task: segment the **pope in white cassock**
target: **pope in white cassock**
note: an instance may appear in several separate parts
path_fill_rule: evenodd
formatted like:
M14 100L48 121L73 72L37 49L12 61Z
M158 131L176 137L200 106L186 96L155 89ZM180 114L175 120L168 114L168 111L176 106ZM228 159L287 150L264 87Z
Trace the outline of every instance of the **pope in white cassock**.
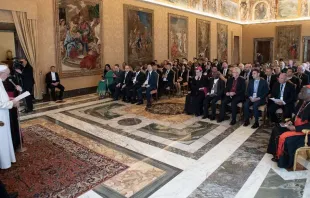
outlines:
M11 132L10 125L9 111L13 106L17 106L19 102L18 101L10 100L4 87L3 82L4 81L6 80L10 73L10 71L8 67L4 65L0 65L0 117L0 121L4 123L4 126L0 127L0 169L7 169L11 167L11 163L17 162L16 161L12 140L11 136Z

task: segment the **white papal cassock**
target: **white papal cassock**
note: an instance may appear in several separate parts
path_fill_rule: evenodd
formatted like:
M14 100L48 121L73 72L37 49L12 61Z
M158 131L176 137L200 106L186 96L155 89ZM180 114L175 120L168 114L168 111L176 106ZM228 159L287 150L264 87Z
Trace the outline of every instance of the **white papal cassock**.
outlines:
M10 124L9 111L13 106L13 102L9 100L7 93L4 88L2 80L0 78L0 119L4 124L4 126L0 127L0 168L2 169L6 169L11 167L11 163L16 161L13 145L11 135Z

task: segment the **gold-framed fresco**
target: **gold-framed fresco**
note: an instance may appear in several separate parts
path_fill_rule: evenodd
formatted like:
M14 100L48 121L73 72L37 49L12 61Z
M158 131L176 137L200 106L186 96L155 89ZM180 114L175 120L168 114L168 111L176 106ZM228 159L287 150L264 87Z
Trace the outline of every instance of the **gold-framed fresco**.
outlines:
M188 58L188 17L184 16L177 15L169 13L168 14L168 55L169 59L175 59Z
M68 77L72 77L94 75L102 73L103 51L103 45L102 40L103 36L102 29L102 1L98 0L84 0L80 1L72 0L54 0L55 6L55 25L56 33L55 31L56 45L57 69L61 77L65 78Z
M217 59L221 61L226 60L227 60L228 56L228 26L224 24L217 23Z
M231 0L222 0L218 3L220 3L220 8L221 14L222 16L230 19L237 20L239 19L239 7L238 3L235 2Z
M124 9L124 41L125 57L125 61L130 65L134 67L140 63L140 62L144 64L152 62L154 59L154 11L149 9L124 4Z
M285 60L289 60L290 59L295 60L299 60L300 58L300 53L301 33L301 25L291 25L287 26L277 26L276 29L276 49L275 47L276 55L275 59L279 59L281 58Z
M205 20L200 19L196 19L196 47L197 57L209 58L210 59L211 44L210 41L211 37L210 36L210 22Z

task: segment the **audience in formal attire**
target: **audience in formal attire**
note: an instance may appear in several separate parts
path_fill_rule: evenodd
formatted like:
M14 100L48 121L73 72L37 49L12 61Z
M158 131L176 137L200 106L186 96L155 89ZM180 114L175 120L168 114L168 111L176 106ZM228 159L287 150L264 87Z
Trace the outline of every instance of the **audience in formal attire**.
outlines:
M252 74L252 65L250 64L246 64L244 68L244 72L240 75L247 81L248 81L252 79L253 79Z
M274 84L272 89L270 98L279 99L281 100L279 101L274 101L270 99L269 98L268 105L268 114L269 118L272 122L279 123L279 120L276 115L276 111L279 109L283 109L283 115L284 119L287 118L291 118L292 114L294 111L294 105L296 97L294 84L287 82L287 74L282 72L279 76L278 80L279 81Z
M268 84L269 89L269 93L270 93L275 82L276 84L277 80L277 76L273 74L273 72L271 68L266 68L265 72L266 76L266 80Z
M56 102L56 94L55 90L56 88L59 89L60 93L59 92L58 100L62 101L63 97L63 93L65 89L63 85L60 84L60 79L58 73L57 74L55 66L51 66L50 68L50 72L46 74L46 76L45 80L47 88L51 90L51 96L54 102L55 100Z
M218 122L222 122L224 119L227 108L226 106L230 103L231 103L232 118L230 124L231 125L237 124L236 123L237 108L238 103L242 102L244 99L246 86L245 79L241 77L239 77L240 73L240 68L236 67L232 69L232 75L233 77L228 79L227 81L224 98L221 104L220 112L220 116L219 117Z
M125 65L125 72L124 70L122 80L123 81L119 82L119 86L116 86L114 95L113 96L114 100L118 100L121 93L123 96L123 101L126 102L130 102L129 93L130 89L131 90L133 83L133 74L131 66Z
M166 90L170 90L172 89L174 85L174 81L175 73L171 68L171 63L167 63L167 64L165 68L163 76L162 74L163 81L163 85L165 92Z
M302 65L301 65L297 67L297 72L295 74L296 77L301 80L301 87L302 87L309 84L309 80L308 76L303 72L305 71Z
M145 69L144 66L137 66L136 69L135 74L133 80L133 85L131 89L128 94L128 98L130 99L132 104L133 104L137 103L137 92L141 87L145 81L146 79Z
M153 71L152 65L148 65L147 68L148 71L147 72L146 76L147 76L146 80L141 87L142 88L139 88L137 92L138 94L138 101L137 105L139 105L143 104L143 91L146 91L147 104L147 108L150 108L152 103L151 96L152 98L152 93L150 93L154 90L157 90L158 84L158 75L156 71Z
M229 70L227 62L223 62L222 64L222 68L220 70L223 76L223 77L227 79L229 76Z
M120 88L123 82L124 78L124 72L120 70L120 68L118 64L115 64L114 66L113 83L108 87L111 92L112 97L113 95L114 100L116 100L115 95L116 88Z
M184 64L182 64L181 69L177 72L179 72L178 75L177 84L176 82L177 95L179 95L180 97L181 93L181 87L184 83L188 83L188 77L189 73L187 69L186 70L186 65Z
M213 77L209 79L208 85L207 94L203 102L203 119L209 118L211 120L215 120L216 114L216 106L218 101L222 99L224 93L225 87L225 81L223 81L220 77L220 73L221 72L217 71L217 67L213 66L215 67L212 67L212 75ZM211 105L211 116L209 116L209 108Z
M253 79L249 82L247 89L246 96L246 100L244 104L244 126L248 126L250 124L249 120L250 114L250 106L252 106L255 119L255 122L251 128L255 129L259 127L259 106L263 105L266 103L266 99L269 90L267 81L261 78L260 75L260 71L256 69L252 70L252 75Z
M197 67L196 70L196 74L192 81L191 90L190 95L189 93L186 97L185 108L184 112L190 115L193 114L196 116L198 116L202 115L203 111L202 106L203 108L203 103L205 96L207 93L207 79L206 77L202 75L202 69L201 67Z
M291 68L287 68L286 72L287 76L287 81L293 84L295 87L296 99L297 97L297 96L301 88L301 84L300 79L299 79L295 76L294 75L293 69Z

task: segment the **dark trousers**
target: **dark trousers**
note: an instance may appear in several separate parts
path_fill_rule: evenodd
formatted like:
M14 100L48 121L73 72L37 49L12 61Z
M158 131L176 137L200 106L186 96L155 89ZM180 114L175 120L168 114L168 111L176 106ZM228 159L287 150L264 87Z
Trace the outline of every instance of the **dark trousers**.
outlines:
M34 96L30 95L25 98L27 109L28 111L32 111L33 109L33 97ZM28 88L24 88L24 91L27 91L31 94L33 90L33 87L29 88L28 86Z
M216 115L216 103L222 98L219 96L214 96L216 95L212 96L208 95L208 97L207 95L203 102L203 112L204 116L209 116L209 112L208 110L211 104L211 113L212 117L215 117Z
M289 118L291 118L294 111L294 105L292 104L281 105L281 106L274 103L273 101L269 100L268 107L268 113L267 111L270 120L273 122L279 123L279 119L277 117L276 112L278 109L282 109L283 111L283 117L284 119Z
M113 83L109 85L108 88L110 91L112 96L114 96L115 91L116 87L116 85L117 84Z
M122 86L124 85L120 84L120 85L118 88L115 84L114 92L111 91L113 95L113 98L117 100L118 100L119 97L122 92Z
M250 106L253 106L253 113L255 118L255 122L257 122L258 124L259 118L259 109L258 111L259 106L264 105L265 101L260 100L253 103L250 99L247 99L244 104L243 106L244 110L244 120L249 120L250 112Z
M226 106L230 103L231 103L232 119L234 121L236 120L237 110L237 104L241 102L242 100L242 98L234 96L232 98L228 96L225 96L223 100L222 101L220 111L220 120L224 120L225 115L226 111Z
M131 89L130 91L129 89L128 95L129 99L133 101L136 101L137 99L137 92L139 88L140 90L141 86L140 84L136 84L132 86Z
M51 91L51 96L54 102L55 100L56 102L56 95L55 90L57 87L60 91L59 96L59 100L62 100L63 98L63 93L65 88L60 83L56 86L55 86L51 84L48 85L48 87Z
M5 188L5 186L0 180L0 197L3 198L9 198L9 196Z
M139 88L137 92L138 94L138 98L139 102L143 102L143 97L142 93L145 89L146 91L147 104L151 104L151 100L152 94L151 96L151 91L154 90L153 88L149 87L145 88L147 87L142 87L140 88Z
M269 141L268 147L267 149L267 153L272 154L274 156L276 155L277 149L278 144L280 135L284 133L285 132L290 131L285 127L283 127L277 126L273 128Z
M131 100L130 93L132 89L132 86L125 86L122 90L121 88L121 92L123 96L123 100L127 100L130 101Z

